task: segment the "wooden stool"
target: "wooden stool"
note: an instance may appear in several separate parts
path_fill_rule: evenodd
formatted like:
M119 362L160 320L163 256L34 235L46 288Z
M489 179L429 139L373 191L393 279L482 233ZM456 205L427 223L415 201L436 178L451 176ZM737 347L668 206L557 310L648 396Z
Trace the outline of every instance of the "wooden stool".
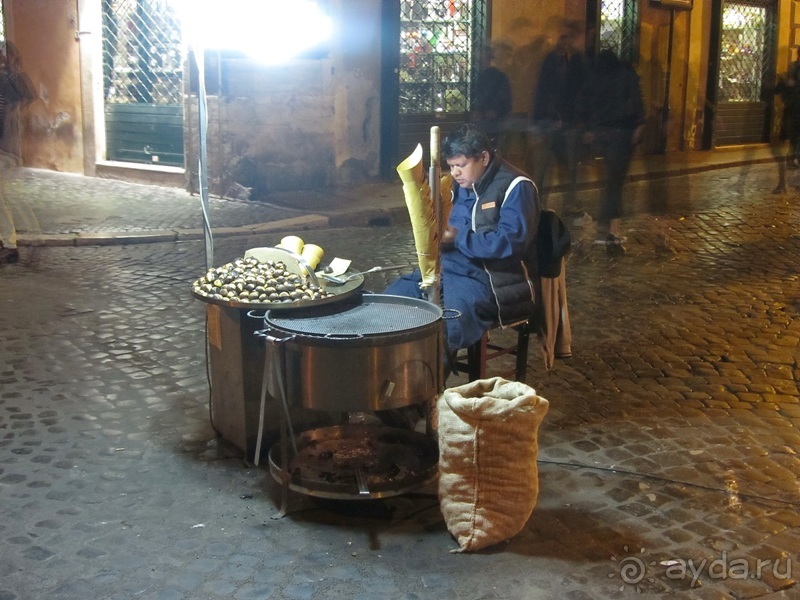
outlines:
M498 328L485 332L480 340L460 353L456 358L456 367L463 370L467 375L469 381L487 378L487 362L507 354L515 357L515 368L496 375L509 379L524 382L527 374L527 359L531 329L529 322L525 322L510 328L517 332L516 343L504 346L495 341L491 340L491 333L500 329Z

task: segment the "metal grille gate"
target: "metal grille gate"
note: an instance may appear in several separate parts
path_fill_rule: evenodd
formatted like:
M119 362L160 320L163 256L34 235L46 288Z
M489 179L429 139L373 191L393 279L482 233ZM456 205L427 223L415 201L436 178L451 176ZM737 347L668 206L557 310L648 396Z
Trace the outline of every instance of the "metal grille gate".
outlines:
M775 63L775 19L774 2L753 0L722 0L719 22L719 65L716 94L717 108L714 120L714 142L715 146L767 142L769 131L770 103L765 101L764 83L774 81Z
M458 0L427 2L416 0L406 0L401 3L400 59L400 114L419 113L466 113L469 108L471 77L482 42L482 27L478 26L483 20L480 3L472 0Z
M742 2L726 1L723 6L722 21L722 38L720 51L719 100L723 102L758 102L761 98L761 87L765 72L765 41L767 18L765 6L757 6Z
M587 25L594 27L596 34L594 50L605 49L611 49L623 60L636 63L638 50L636 43L639 21L638 2L634 0L601 0L587 3Z
M399 117L398 150L404 156L412 151L416 143L428 140L431 125L440 125L444 131L465 121L470 108L475 76L480 66L480 60L486 40L487 0L400 0L400 9L398 83L399 102L398 107Z
M106 135L106 158L110 160L183 166L183 59L180 24L168 0L102 0L103 38L103 71Z

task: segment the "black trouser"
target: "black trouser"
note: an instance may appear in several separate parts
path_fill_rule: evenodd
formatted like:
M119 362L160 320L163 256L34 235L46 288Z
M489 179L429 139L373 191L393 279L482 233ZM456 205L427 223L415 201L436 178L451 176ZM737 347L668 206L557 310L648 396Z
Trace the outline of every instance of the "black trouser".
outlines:
M596 155L603 158L605 173L604 185L601 208L597 219L601 225L607 226L612 219L619 219L622 215L623 190L633 154L632 140L633 130L626 128L599 127L594 130L594 148Z

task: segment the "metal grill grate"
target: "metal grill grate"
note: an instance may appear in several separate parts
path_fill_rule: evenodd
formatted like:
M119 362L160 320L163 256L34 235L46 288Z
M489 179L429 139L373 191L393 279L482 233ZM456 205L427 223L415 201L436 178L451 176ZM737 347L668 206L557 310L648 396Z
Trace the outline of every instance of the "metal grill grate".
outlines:
M168 0L102 0L104 97L107 103L132 103L177 104L181 103L182 71L181 34L178 18Z
M761 89L764 76L766 43L765 36L767 32L767 11L765 7L753 5L747 2L732 2L728 1L723 4L720 61L719 100L725 102L757 102L761 100Z
M335 305L314 309L291 311L269 311L264 319L267 325L289 333L312 336L343 337L366 336L408 331L434 323L442 317L439 307L411 299L379 295L365 295L363 303L343 309Z
M401 4L400 27L400 57L399 72L400 114L451 113L465 113L469 109L472 74L477 65L477 59L480 55L485 17L485 0L403 0Z

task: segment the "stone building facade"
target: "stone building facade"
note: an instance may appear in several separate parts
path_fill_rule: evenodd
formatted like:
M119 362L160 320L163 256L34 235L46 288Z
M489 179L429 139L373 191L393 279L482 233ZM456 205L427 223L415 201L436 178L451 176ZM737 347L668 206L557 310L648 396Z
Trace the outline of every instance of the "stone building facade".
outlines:
M424 111L410 120L397 112L396 61L398 51L397 16L406 6L427 4L408 0L317 0L333 24L333 35L315 55L295 57L279 65L264 65L243 55L206 54L207 106L207 171L211 193L265 199L273 192L341 186L392 176L392 166L412 150L404 123L414 121L421 144L428 125L441 124L445 129L466 119L466 114ZM640 152L703 152L734 143L766 144L774 137L780 117L780 105L766 93L777 75L787 70L800 42L800 0L640 0L637 5L632 61L641 78L648 115L647 140ZM197 69L187 46L183 45L180 103L183 164L166 165L156 159L136 162L109 159L108 86L104 81L104 12L112 2L169 2L165 0L2 0L5 37L17 46L23 69L32 83L37 98L19 114L21 150L25 166L195 188L200 145ZM451 16L458 6L483 6L479 45L501 41L509 51L498 61L511 80L515 121L523 124L509 153L524 154L524 126L541 59L554 42L557 21L566 17L585 25L606 3L593 0L443 0L439 2ZM762 94L749 104L763 112L763 131L736 137L740 109L719 91L723 59L749 56L756 41L770 47L763 66ZM765 35L736 48L723 21L738 6L757 6L759 20L766 14ZM219 19L230 18L220 2ZM726 74L725 85L738 80Z

